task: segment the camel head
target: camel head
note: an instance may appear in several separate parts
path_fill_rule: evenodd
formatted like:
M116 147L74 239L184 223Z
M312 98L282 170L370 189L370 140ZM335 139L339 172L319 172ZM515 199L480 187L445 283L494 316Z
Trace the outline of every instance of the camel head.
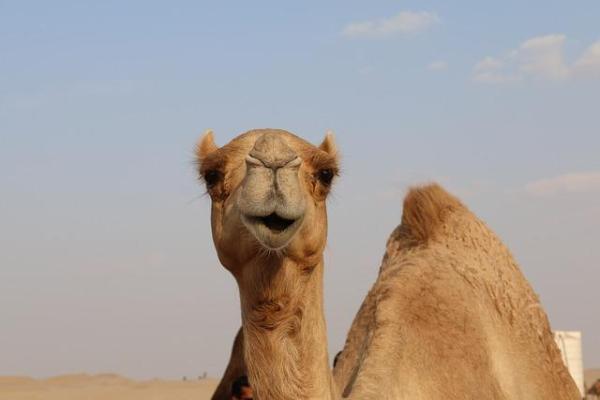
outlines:
M211 211L211 223L213 240L221 263L235 275L239 273L240 268L258 258L271 255L291 257L302 264L321 257L326 242L327 226L326 201L333 179L338 174L338 159L333 135L328 133L321 145L317 147L286 131L271 129L263 129L246 132L220 148L216 146L212 131L207 131L200 140L196 151L200 176L205 183L212 202Z

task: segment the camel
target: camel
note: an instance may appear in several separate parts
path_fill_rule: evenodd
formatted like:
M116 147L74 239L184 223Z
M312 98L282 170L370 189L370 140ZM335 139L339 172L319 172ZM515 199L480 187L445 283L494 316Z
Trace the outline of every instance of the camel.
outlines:
M600 379L597 379L587 391L587 394L596 398L600 398Z
M211 400L231 400L231 390L233 382L240 376L247 375L247 371L243 353L244 353L243 346L243 333L241 327L235 337L228 365L220 381L211 398Z
M323 301L323 254L327 237L326 199L339 170L339 157L332 133L317 147L286 131L273 129L248 130L219 149L211 131L204 134L197 147L198 168L211 199L211 223L213 239L220 263L235 277L240 294L242 329L238 332L227 371L213 399L226 399L227 382L237 373L247 372L257 400L317 399L321 400L360 399L578 399L577 389L561 359L546 317L538 299L508 250L494 234L457 199L436 184L411 189L405 199L402 220L389 239L378 277L356 316L335 370L329 368Z

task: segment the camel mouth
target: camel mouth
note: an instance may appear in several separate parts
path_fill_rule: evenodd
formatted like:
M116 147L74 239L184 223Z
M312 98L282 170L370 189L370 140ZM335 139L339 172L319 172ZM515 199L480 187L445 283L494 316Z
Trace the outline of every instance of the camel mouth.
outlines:
M297 220L288 219L281 217L275 213L271 213L270 215L263 217L255 217L255 220L269 229L269 230L277 233L282 232L289 228Z

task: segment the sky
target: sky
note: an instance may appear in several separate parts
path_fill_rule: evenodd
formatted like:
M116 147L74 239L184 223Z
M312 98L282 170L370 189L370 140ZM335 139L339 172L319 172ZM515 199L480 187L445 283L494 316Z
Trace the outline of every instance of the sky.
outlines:
M240 2L172 1L0 1L0 375L52 376L57 374L114 372L137 378L220 375L226 365L233 337L240 325L239 300L233 278L218 263L209 232L209 199L197 180L193 162L194 144L205 129L212 128L220 146L246 130L266 127L287 129L317 144L331 128L342 153L342 174L328 203L330 231L326 253L325 302L331 354L341 349L353 317L377 274L387 236L400 221L402 199L409 186L436 180L457 195L505 241L546 308L553 329L583 331L584 367L600 367L600 105L600 2L589 0L574 2L543 1L463 2L420 1Z

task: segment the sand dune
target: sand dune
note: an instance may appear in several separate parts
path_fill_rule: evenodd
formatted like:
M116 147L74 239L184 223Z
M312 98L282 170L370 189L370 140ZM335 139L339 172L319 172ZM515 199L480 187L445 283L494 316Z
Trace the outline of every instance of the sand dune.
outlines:
M0 377L0 400L120 400L208 400L218 384L218 380L210 379L183 381L175 381L156 379L145 381L139 381L131 380L115 374L88 375L83 374L58 376L46 379L34 379L26 377Z

